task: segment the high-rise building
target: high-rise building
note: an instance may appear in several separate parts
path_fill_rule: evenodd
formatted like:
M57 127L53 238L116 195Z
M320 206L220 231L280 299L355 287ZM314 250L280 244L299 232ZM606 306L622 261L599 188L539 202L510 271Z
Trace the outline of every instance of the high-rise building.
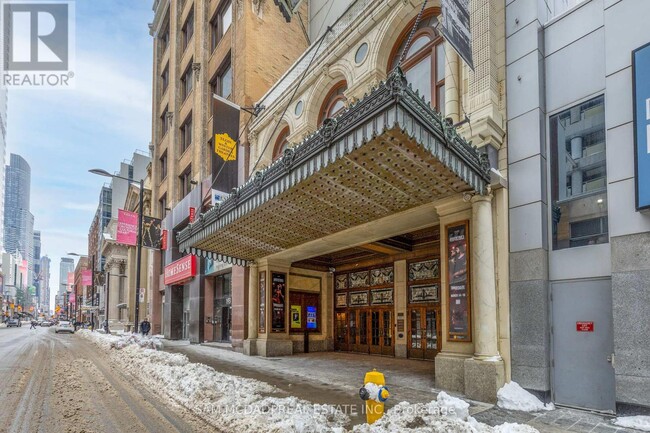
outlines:
M39 301L40 303L40 307L44 313L48 313L50 309L50 269L51 261L49 257L46 255L40 258L40 297Z
M7 113L7 88L0 88L0 167L5 167L6 153ZM0 169L0 252L2 252L4 248L4 213L5 191L5 169Z
M40 263L41 255L41 232L37 230L33 230L33 259L34 263L33 267L32 284L36 286L37 292L37 296L38 294L39 285L38 283L40 279L41 261Z
M152 160L152 205L154 217L165 218L164 227L172 240L176 232L187 225L190 209L198 210L210 202L210 189L223 161L215 158L213 135L213 124L226 118L213 110L214 94L243 107L250 108L304 51L309 44L298 19L288 24L272 1L240 2L229 0L154 0L154 17L150 30L154 42ZM241 346L244 336L244 298L232 297L233 321L225 320L226 327L213 334L212 326L204 326L204 312L195 303L207 292L203 277L175 291L172 299L172 286L158 288L158 278L153 278L151 319L154 332L160 332L160 322L165 324L164 334L170 338L184 338L196 343L209 339L232 340L234 345ZM228 163L229 168L219 179L228 179L229 188L218 184L214 188L229 192L232 187L245 180L249 146L246 125L251 115L243 110L231 123L242 132L230 138L238 142L237 161ZM232 280L233 293L243 293L244 270L228 268L218 272L234 272ZM162 256L163 267L182 257L177 250L170 248ZM172 313L171 306L178 302L185 305ZM300 7L303 16L308 14L307 2ZM166 309L162 320L161 309Z
M59 282L59 286L57 291L60 296L65 293L67 289L68 283L68 273L74 272L75 264L73 258L63 257L60 263Z
M31 168L25 159L16 154L10 154L10 163L6 166L5 189L4 222L4 239L6 252L14 253L18 250L28 263L28 278L31 282L31 276L33 272L33 235L34 217L30 211L30 196Z

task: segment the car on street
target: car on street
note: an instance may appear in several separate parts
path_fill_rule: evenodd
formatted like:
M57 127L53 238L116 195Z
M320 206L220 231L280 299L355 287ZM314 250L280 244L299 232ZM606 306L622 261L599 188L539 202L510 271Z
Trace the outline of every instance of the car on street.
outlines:
M17 319L10 319L6 321L7 327L21 327L22 325L21 321Z
M52 326L52 322L48 321L44 321L40 323L40 326L43 327L48 327Z
M55 333L66 332L73 333L76 331L70 321L59 321L59 322L55 327Z

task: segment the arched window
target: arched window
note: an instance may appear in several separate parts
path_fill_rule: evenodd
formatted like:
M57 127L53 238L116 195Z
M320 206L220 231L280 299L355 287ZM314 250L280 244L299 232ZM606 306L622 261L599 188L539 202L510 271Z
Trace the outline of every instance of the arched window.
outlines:
M347 84L345 80L343 80L335 84L326 97L319 113L318 125L321 125L324 119L333 117L340 113L345 108L346 98L344 93L347 89Z
M273 153L273 161L281 157L287 147L289 143L287 139L289 135L290 131L289 127L287 126L282 129L276 140Z
M444 40L437 30L438 22L436 17L439 13L439 8L433 8L425 11L402 63L402 69L414 90L418 90L430 104L440 112L444 112L445 98L445 51ZM388 67L389 71L396 67L404 49L410 32L414 24L415 18L405 28L393 49Z

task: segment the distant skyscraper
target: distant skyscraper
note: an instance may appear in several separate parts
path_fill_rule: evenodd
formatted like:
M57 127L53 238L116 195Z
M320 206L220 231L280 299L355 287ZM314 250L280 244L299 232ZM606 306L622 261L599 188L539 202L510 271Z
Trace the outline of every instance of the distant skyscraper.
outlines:
M10 154L10 163L6 167L5 177L4 234L4 244L6 252L13 253L19 251L28 262L28 282L32 279L34 262L33 257L33 236L34 217L30 211L30 196L31 168L24 158L15 154Z
M47 255L40 258L40 273L41 277L40 282L40 297L39 301L41 308L43 312L49 312L50 308L50 269L51 261Z
M41 278L41 238L41 232L34 229L33 234L33 263L34 261L32 279L30 283L35 286L36 290L36 295L40 300Z
M67 281L68 273L74 272L75 265L73 258L62 258L60 263L60 267L59 286L57 291L59 295L65 293L67 289Z
M7 122L7 88L0 88L0 168L1 166L0 173L0 254L4 248L4 214L5 192L5 172L4 168L6 161L6 144Z

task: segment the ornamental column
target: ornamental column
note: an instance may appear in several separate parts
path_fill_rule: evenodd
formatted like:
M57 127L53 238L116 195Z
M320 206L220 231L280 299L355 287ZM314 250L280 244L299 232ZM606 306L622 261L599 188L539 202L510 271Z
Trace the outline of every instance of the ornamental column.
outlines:
M248 355L256 355L256 344L255 340L258 338L259 316L259 291L258 286L259 282L258 269L257 263L249 265L248 309L247 336L244 342L244 353Z
M473 240L471 254L474 280L472 296L472 304L474 311L474 346L475 358L480 359L496 356L500 358L498 351L497 316L495 272L494 247L492 215L492 194L486 195L475 195L472 199L472 226Z

